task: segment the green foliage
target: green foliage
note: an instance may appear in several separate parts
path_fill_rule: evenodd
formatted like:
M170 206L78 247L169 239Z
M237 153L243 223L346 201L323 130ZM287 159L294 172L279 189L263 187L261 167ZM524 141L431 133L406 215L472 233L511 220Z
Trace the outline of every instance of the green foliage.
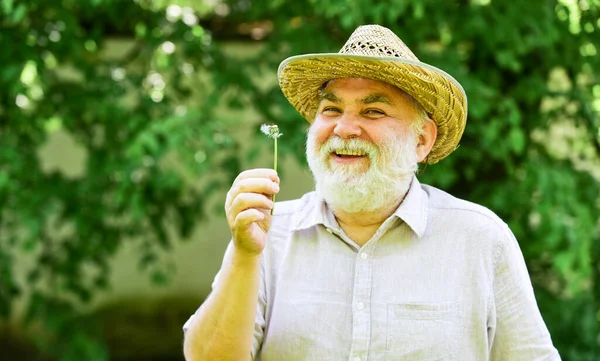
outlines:
M256 114L256 138L260 123L275 123L286 136L279 151L303 159L306 123L289 105L272 79L280 61L294 54L337 51L357 25L375 22L393 29L422 60L452 73L463 85L469 98L469 121L459 149L448 158L426 170L423 181L491 208L511 225L525 254L543 314L564 360L591 360L598 356L600 304L600 236L599 232L600 84L600 5L597 0L571 1L402 0L302 1L226 1L213 10L201 1L178 2L194 8L164 8L172 2L94 0L87 2L71 0L0 1L0 144L0 314L8 316L15 298L25 290L13 274L19 253L26 253L35 259L27 280L31 319L45 324L52 335L45 342L63 342L66 346L53 352L59 359L106 359L93 330L71 328L75 303L90 300L98 290L108 287L108 261L125 242L134 242L140 248L140 265L158 282L168 282L168 270L161 264L158 250L169 248L173 238L165 224L177 224L177 236L186 236L203 217L207 199L219 183L229 184L247 157L239 152L241 145L228 135L240 121L216 114L222 104ZM43 169L39 153L51 132L65 132L86 151L85 173L77 176ZM234 60L221 50L219 36L239 35L233 28L261 39L259 52ZM136 42L116 59L105 55L107 41L124 37ZM255 154L263 142L256 141L247 154ZM201 179L201 187L190 186L189 179Z
M224 160L206 156L218 151L229 156L237 153L235 144L222 134L222 123L213 121L210 99L219 95L192 89L191 78L211 70L211 40L192 11L166 20L164 9L147 9L133 2L97 1L2 1L0 69L0 305L0 316L9 317L13 302L20 293L29 298L29 321L44 324L52 335L39 344L62 360L104 360L92 342L86 342L81 329L70 325L78 306L91 300L95 292L108 288L109 260L125 242L134 243L139 251L139 265L158 283L168 282L169 270L160 262L159 251L171 248L173 234L168 233L167 224L176 226L176 236L184 239L204 216L204 202L215 183L229 178L239 170ZM51 133L57 131L67 134L87 155L83 175L70 175L58 170L46 170L40 160L42 149ZM107 41L121 36L135 39L134 45L117 58L103 54ZM25 288L16 281L15 267L24 254L32 259ZM185 177L201 177L205 188L191 187Z

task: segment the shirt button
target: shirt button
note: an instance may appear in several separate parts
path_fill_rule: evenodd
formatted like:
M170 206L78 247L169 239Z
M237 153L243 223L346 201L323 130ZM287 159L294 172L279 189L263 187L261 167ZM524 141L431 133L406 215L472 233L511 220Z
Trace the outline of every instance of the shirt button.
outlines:
M357 304L357 309L360 310L364 309L365 307L364 303L360 302Z
M360 255L360 257L362 260L366 260L368 258L368 254L366 252L362 252Z

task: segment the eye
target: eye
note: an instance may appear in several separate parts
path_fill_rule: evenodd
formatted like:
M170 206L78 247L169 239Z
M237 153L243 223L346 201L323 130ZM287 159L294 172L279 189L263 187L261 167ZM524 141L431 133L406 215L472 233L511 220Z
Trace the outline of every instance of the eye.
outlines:
M327 116L333 116L341 113L341 110L338 108L331 106L327 106L323 108L322 113Z
M385 114L385 112L379 109L368 109L363 113L370 116L384 116Z

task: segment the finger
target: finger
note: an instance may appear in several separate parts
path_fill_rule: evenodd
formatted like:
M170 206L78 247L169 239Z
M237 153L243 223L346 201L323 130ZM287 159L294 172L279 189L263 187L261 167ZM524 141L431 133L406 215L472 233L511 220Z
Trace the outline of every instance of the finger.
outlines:
M236 196L233 201L229 209L232 214L236 214L246 209L255 208L262 208L270 210L274 204L272 200L265 195L261 194L253 193L241 193Z
M264 213L257 209L248 209L238 213L233 222L234 226L234 230L247 229L252 223L262 221L266 216Z
M229 219L234 220L238 214L248 209L262 209L271 210L274 204L273 201L266 196L262 194L252 193L241 193L235 197L230 206L226 211Z
M281 183L277 173L274 169L262 168L255 168L257 169L252 169L241 172L234 181L233 184L243 179L250 178L267 178L277 183Z
M279 189L279 185L275 182L269 179L263 178L248 178L240 181L233 186L231 190L232 194L235 195L243 193L256 193L270 195L278 193Z
M279 192L279 184L270 179L266 178L245 178L235 183L229 191L226 198L225 207L228 208L233 200L241 193L252 193L263 194L269 196L269 197Z

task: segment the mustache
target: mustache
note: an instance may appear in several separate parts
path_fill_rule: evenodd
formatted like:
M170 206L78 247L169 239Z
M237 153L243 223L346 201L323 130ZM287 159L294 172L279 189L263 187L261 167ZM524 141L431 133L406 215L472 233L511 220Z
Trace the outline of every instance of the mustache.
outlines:
M327 156L332 153L341 151L346 152L353 152L362 153L366 154L369 158L373 158L379 155L379 148L372 143L364 140L354 138L347 140L343 140L338 137L332 137L325 141L321 146L319 152L321 156Z

